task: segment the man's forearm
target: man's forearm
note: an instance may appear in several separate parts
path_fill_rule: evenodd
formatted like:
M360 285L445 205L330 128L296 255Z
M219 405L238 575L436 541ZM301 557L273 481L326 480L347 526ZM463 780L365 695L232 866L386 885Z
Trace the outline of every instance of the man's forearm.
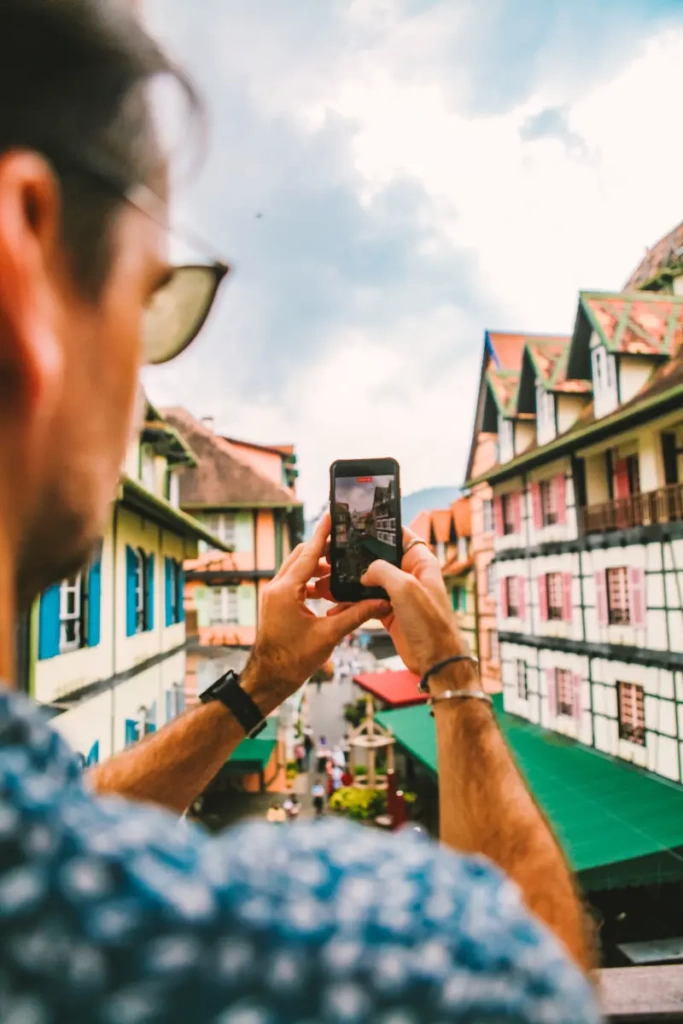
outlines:
M550 927L565 945L576 962L586 971L593 966L587 921L564 855L549 825L523 781L488 705L475 699L438 703L435 708L439 765L440 817L442 841L456 850L486 855L519 885L527 907Z
M111 758L88 773L89 784L99 793L120 795L131 799L155 803L181 814L211 780L245 736L244 730L222 703L214 701L191 710L174 720L159 731ZM259 683L255 671L249 669L242 675L242 684L266 716L276 705L276 699L264 683Z

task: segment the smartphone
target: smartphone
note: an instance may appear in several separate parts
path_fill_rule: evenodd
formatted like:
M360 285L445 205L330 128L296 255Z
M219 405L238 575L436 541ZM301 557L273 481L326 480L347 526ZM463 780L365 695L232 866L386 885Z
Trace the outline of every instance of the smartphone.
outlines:
M381 558L400 567L402 559L402 535L400 505L400 475L398 462L390 457L381 459L337 460L331 467L330 507L332 520L331 543L331 575L330 588L335 600L342 602L356 602L366 598L386 598L387 594L382 588L364 587L359 581L372 561Z

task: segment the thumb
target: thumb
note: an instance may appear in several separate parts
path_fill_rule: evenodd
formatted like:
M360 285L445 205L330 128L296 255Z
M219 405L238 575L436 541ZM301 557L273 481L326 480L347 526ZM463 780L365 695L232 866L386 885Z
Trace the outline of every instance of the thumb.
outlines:
M367 621L372 618L386 617L389 607L386 601L378 600L364 600L347 608L340 610L333 616L328 616L326 621L330 623L330 629L333 637L340 640Z
M393 565L383 560L375 560L371 564L361 579L361 583L365 586L377 586L381 587L391 596L401 584L405 582L407 575L404 571Z

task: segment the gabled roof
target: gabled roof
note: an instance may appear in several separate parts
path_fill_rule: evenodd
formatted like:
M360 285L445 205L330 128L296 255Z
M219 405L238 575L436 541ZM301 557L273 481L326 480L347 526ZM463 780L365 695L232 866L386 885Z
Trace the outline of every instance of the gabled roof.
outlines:
M431 543L431 516L430 512L423 510L417 516L410 525L410 529L418 536L429 543Z
M657 287L666 284L673 278L683 272L683 221L646 252L645 256L625 285L624 291Z
M469 497L464 496L453 503L452 507L453 517L456 533L458 537L468 538L472 536L471 525L471 506Z
M478 440L479 433L488 429L484 424L485 412L489 390L486 375L490 366L502 370L519 370L521 366L522 354L527 335L523 335L487 330L484 334L484 342L476 408L466 473L467 479L471 476Z
M474 562L473 555L464 560L458 560L457 555L449 561L445 563L441 570L444 577L455 577L460 576L468 572L473 568Z
M592 382L588 380L567 378L567 368L571 339L567 335L563 338L543 339L528 341L525 347L520 380L517 406L519 412L535 413L536 405L536 386L541 383L549 393L580 394L588 396L592 395Z
M452 512L450 508L444 509L433 510L431 514L431 535L430 539L432 543L442 543L446 544L455 540L455 536Z
M669 358L677 351L683 339L683 297L653 292L613 293L581 292L567 370L571 377L585 377L590 374L590 339L594 330L609 352Z
M236 456L228 441L214 433L206 426L181 407L164 410L164 418L175 427L191 447L197 458L197 467L179 469L181 505L186 508L295 508L301 505L292 495L263 476Z
M516 409L516 403L520 374L520 370L499 370L489 369L486 378L494 401L499 412L505 416L514 416Z

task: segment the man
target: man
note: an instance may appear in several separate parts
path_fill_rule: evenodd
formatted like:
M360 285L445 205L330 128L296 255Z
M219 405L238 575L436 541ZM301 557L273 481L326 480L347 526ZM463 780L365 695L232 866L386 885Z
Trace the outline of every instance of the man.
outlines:
M486 860L466 858L412 838L388 837L333 821L283 831L256 824L212 840L176 821L248 731L326 661L337 643L369 617L382 616L406 664L421 675L462 650L435 560L424 546L413 545L401 569L375 562L366 582L385 587L392 602L339 606L319 620L306 608L306 597L329 597L325 549L331 522L324 518L312 541L293 552L264 596L259 635L240 681L222 685L215 698L94 771L85 784L76 757L28 701L12 692L16 609L80 565L101 529L127 442L141 358L162 362L190 343L204 319L225 267L173 271L165 258L166 167L153 131L145 88L154 76L172 71L161 51L113 0L3 0L0 10L0 78L6 99L0 112L0 679L0 1008L0 1019L15 1022L219 1022L480 1020L581 1022L597 1019L586 974L590 963L581 910L562 854L505 748L489 706L476 694L479 686L469 662L453 662L430 678L439 748L442 839L458 851L488 855L517 885ZM145 306L151 308L143 352L141 322Z

